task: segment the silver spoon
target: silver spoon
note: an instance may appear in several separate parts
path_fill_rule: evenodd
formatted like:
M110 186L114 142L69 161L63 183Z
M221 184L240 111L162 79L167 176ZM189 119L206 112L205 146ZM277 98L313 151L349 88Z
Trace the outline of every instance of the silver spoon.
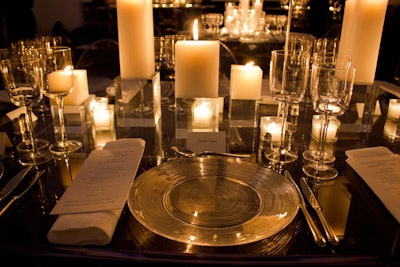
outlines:
M250 156L251 155L243 154L237 154L220 152L206 151L199 152L197 153L189 151L187 152L182 151L176 146L172 146L171 149L177 153L183 156L188 157L196 157L208 155L215 155L232 157L243 158L249 158Z

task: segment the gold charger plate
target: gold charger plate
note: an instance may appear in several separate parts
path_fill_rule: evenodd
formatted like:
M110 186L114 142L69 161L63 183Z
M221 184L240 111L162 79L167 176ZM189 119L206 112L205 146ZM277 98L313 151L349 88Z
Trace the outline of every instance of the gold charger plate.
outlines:
M252 243L269 237L284 229L294 218L298 212L299 204L298 196L292 184L281 175L262 167L257 164L233 158L215 157L206 158L190 158L172 161L163 164L148 170L135 179L128 197L128 206L136 220L151 231L166 238L179 242L202 246L232 246Z

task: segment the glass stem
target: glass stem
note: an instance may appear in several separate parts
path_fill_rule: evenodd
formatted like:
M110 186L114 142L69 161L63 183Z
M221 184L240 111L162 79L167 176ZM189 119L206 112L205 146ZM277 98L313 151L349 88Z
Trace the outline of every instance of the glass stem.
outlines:
M281 103L283 106L283 113L281 110L282 122L281 132L280 141L280 152L279 150L280 156L280 160L283 161L285 160L286 150L286 134L287 124L288 110L289 106L287 102L281 102Z
M38 153L37 152L37 148L36 143L33 126L32 112L32 107L29 105L28 105L24 107L26 107L26 112L28 121L27 126L29 134L29 137L32 149L32 154Z
M145 106L144 103L144 88L143 83L140 79L139 83L140 89L140 100L139 107L143 107Z
M59 120L60 128L61 141L64 142L67 138L66 132L65 129L64 112L64 101L63 97L57 97L56 99L57 103Z
M328 127L330 119L330 117L329 115L325 113L323 116L322 120L320 136L320 145L319 149L320 151L320 155L318 159L318 169L319 171L319 167L323 165L325 157L326 140Z

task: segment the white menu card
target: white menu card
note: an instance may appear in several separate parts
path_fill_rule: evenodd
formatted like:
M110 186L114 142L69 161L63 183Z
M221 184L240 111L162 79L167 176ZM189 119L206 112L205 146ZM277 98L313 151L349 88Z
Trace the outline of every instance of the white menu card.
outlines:
M50 214L67 214L122 209L124 206L144 151L145 141L138 138L128 138L112 141L107 143L102 150L96 150L90 153L89 157L85 161L71 184L62 196L60 200L53 209Z
M400 223L400 155L392 153L388 148L381 146L374 147L350 150L346 151L347 161L349 164L363 179L379 198L386 207L396 219Z

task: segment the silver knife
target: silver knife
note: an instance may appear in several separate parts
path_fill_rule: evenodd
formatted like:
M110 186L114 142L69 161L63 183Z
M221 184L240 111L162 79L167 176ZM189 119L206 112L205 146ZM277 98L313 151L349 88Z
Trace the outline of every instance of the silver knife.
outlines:
M316 244L322 247L326 247L326 240L313 220L306 207L306 205L302 194L296 183L293 179L290 174L287 170L285 170L284 175L292 184L295 188L297 192L299 199L299 205L302 210L303 213L309 227L311 231L313 237Z
M17 186L24 178L29 171L31 170L33 166L30 166L26 167L20 171L6 183L4 187L0 189L0 201L1 201L7 197Z
M339 244L339 240L338 238L329 224L326 219L319 204L317 199L311 189L307 183L306 179L303 176L300 181L300 183L303 193L310 204L316 212L320 220L323 227L328 240L332 245L337 245Z
M16 195L12 197L8 203L0 210L0 217L5 213L12 204L23 196L24 196L24 194L28 192L30 189L38 180L45 171L46 170L40 170L42 171L37 171L35 175L31 180L27 186L23 191Z

